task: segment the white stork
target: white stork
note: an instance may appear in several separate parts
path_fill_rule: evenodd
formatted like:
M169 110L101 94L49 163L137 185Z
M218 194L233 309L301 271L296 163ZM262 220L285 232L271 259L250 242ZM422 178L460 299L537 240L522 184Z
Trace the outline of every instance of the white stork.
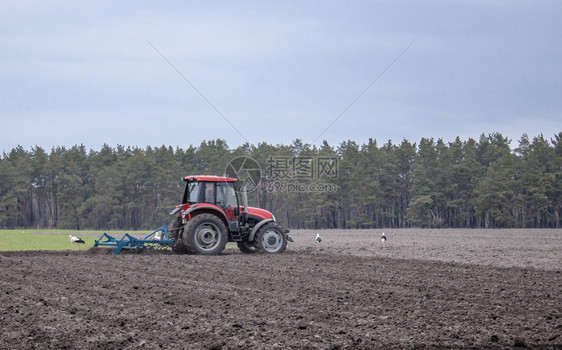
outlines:
M320 243L322 242L322 238L319 233L317 233L315 241L317 242L315 243Z
M83 240L79 237L71 235L69 235L69 240L72 244L76 245L77 244L85 244L85 241Z
M384 248L386 244L385 244L387 240L387 238L384 232L383 232L381 236L381 241Z

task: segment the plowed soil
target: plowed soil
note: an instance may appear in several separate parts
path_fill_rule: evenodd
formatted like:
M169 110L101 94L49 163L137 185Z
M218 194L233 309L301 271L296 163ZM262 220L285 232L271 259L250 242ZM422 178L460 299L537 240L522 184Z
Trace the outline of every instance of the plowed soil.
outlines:
M518 347L562 350L562 230L513 230L509 231L459 230L387 230L388 240L384 247L379 239L381 231L319 231L325 240L319 244L314 242L315 231L292 232L294 241L282 255L242 254L231 246L218 256L175 255L165 251L113 255L104 250L70 247L68 252L0 252L0 349L7 349L276 349L311 349L480 348L500 349Z

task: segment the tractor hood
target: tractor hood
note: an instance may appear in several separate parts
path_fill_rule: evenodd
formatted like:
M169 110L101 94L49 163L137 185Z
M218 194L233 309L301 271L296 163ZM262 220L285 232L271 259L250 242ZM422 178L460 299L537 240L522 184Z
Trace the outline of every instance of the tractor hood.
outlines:
M248 215L253 216L260 219L273 219L273 214L270 212L266 210L259 208L252 207L248 207Z

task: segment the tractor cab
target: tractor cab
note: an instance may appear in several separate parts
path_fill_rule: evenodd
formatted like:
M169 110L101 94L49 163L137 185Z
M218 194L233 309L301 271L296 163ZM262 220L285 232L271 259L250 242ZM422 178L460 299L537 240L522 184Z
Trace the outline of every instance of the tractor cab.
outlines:
M212 176L189 176L183 179L186 183L182 204L191 203L189 204L203 203L207 203L220 205L224 205L228 204L236 206L239 204L234 185L237 181L236 179L232 178Z
M218 212L222 212L228 223L230 230L238 231L240 224L244 223L240 217L240 205L235 185L237 179L225 177L211 176L185 176L186 185L182 202L182 207L187 205L186 209L191 208L206 208L209 210L215 210L219 209Z

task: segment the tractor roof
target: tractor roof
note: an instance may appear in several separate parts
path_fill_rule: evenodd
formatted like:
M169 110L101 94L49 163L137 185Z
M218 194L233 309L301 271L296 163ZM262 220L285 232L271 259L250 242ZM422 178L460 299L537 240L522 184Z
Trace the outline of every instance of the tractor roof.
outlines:
M193 181L214 182L235 182L239 181L235 178L225 177L223 177L212 175L189 175L184 177L184 181Z

